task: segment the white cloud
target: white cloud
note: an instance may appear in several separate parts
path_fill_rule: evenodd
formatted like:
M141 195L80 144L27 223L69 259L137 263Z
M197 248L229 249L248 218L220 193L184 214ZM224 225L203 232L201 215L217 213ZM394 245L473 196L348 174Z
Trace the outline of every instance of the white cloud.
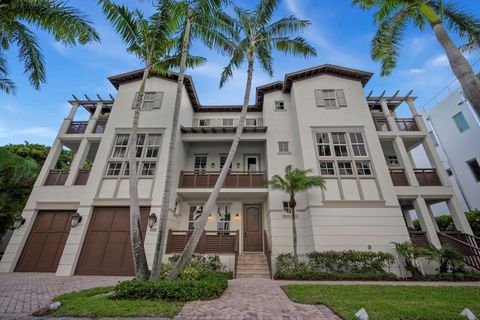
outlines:
M426 70L424 69L414 68L407 71L411 74L422 74L426 73Z
M437 56L427 61L427 64L434 67L444 67L449 65L449 61L446 55L444 53L443 55Z

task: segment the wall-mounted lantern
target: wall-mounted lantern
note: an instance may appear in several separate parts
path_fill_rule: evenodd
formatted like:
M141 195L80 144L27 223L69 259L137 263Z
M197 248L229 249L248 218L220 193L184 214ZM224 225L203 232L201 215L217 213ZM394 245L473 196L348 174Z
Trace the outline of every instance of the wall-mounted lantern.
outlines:
M214 216L213 218L212 214L209 214L208 219L210 221L214 221Z
M76 212L72 215L71 220L71 227L74 228L82 221L82 216L77 212Z
M17 216L14 223L14 229L19 229L24 223L25 225L26 220L25 218L21 216Z
M238 213L236 213L234 217L235 222L236 221L240 221L240 217Z
M212 161L211 166L212 169L215 168L215 163L213 162Z
M240 168L240 164L238 161L236 164L236 168L239 169Z
M152 212L149 216L148 219L148 224L151 230L154 227L157 221L157 217L155 213Z

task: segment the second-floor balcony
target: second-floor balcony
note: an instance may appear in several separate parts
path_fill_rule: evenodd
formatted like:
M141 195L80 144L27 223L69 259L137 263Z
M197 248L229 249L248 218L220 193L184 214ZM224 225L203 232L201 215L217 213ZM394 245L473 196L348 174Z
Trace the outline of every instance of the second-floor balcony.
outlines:
M262 171L232 171L227 174L223 188L266 188L266 173ZM216 171L181 171L179 183L179 188L213 188L219 176L220 172Z
M70 173L70 170L51 169L49 172L46 180L44 186L64 186ZM73 185L86 185L90 174L90 169L79 169Z
M69 134L84 134L88 125L88 121L71 121L66 133Z
M407 131L420 131L418 126L414 118L395 118L395 120L396 126L398 131L406 132ZM374 118L374 123L377 131L381 132L385 132L392 131L388 122L386 119L378 118Z
M422 169L424 168L415 168L414 170L415 176L420 186L443 186L438 175L436 169L432 168ZM389 168L390 174L394 186L408 186L410 185L406 176L405 169L401 168Z

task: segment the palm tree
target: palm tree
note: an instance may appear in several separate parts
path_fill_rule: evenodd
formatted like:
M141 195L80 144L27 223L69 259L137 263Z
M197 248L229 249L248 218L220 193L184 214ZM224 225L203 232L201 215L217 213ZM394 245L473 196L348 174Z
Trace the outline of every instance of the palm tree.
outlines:
M222 5L226 0L185 0L183 1L176 1L176 18L181 22L177 31L180 35L177 52L180 56L180 63L178 75L173 118L169 146L166 175L165 177L161 209L160 208L159 228L151 276L151 279L159 279L160 277L168 218L170 203L171 205L172 176L175 152L176 140L179 129L179 116L182 99L183 86L185 73L187 67L186 62L186 58L188 54L190 45L192 39L200 39L208 48L215 48L223 53L231 51L231 42L226 38L219 31L225 30L227 26L223 17Z
M53 35L56 40L68 45L85 44L92 41L99 41L100 37L92 26L90 21L81 12L74 8L66 5L66 1L50 0L0 0L0 89L6 93L14 93L16 89L15 84L8 76L7 60L3 51L7 50L14 44L18 49L18 58L24 64L24 68L31 84L35 89L39 89L40 85L46 82L44 59L40 46L34 33L28 28L27 24L33 25Z
M325 189L325 180L320 176L307 176L312 170L305 170L294 168L289 164L285 169L285 176L274 175L268 183L271 188L275 190L280 190L285 192L290 196L289 203L289 207L291 211L292 221L293 249L295 265L298 263L297 242L296 219L295 214L296 202L295 197L297 193L309 190L316 187L323 189Z
M480 117L480 81L463 55L461 51L454 43L447 32L443 21L448 22L448 28L467 41L467 46L470 50L480 47L480 20L473 15L463 10L453 3L447 3L443 0L353 0L353 4L365 9L377 8L375 15L375 21L379 23L379 27L372 41L371 48L372 59L381 62L382 76L389 75L396 64L400 51L402 36L409 22L411 22L422 31L427 23L430 25L439 43L443 47L453 72L460 83L464 94Z
M210 213L213 209L229 169L231 163L236 152L244 126L249 102L252 83L254 62L257 58L261 67L268 75L273 76L273 60L272 53L273 49L286 53L290 53L299 56L307 57L316 55L316 50L307 43L305 39L299 36L291 39L290 35L295 34L307 28L311 23L307 20L300 20L292 16L285 17L272 23L272 17L278 5L279 0L260 0L253 10L245 10L235 6L234 11L235 17L230 19L231 24L230 35L235 40L235 45L230 62L224 69L221 76L220 88L233 76L233 70L240 67L243 63L247 61L247 79L243 103L237 128L228 156L212 191L207 201L203 212L196 223L193 233L174 268L167 278L172 279L177 277L190 260L204 230Z
M150 274L147 263L144 247L144 241L140 226L140 211L138 191L138 176L136 160L136 150L135 146L137 140L140 112L143 101L146 81L150 74L167 74L169 68L178 65L178 56L169 56L170 51L174 48L176 41L170 37L178 26L175 16L175 7L170 0L159 1L156 12L149 18L145 18L142 12L138 10L131 11L125 6L116 4L109 0L100 0L103 11L121 37L127 47L127 51L136 55L144 65L144 72L134 106L134 115L128 147L129 188L130 206L130 232L136 277L140 279L148 279ZM192 67L206 62L204 58L190 57L187 61Z

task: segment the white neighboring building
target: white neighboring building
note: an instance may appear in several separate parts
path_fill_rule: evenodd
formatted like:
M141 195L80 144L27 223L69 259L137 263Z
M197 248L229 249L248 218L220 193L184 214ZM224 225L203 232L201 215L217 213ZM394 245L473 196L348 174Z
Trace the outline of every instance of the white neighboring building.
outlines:
M432 139L460 203L465 211L469 211L480 207L480 122L476 114L469 103L464 97L461 90L455 90L432 108L428 110L421 110L420 112L423 116ZM421 165L428 161L420 148L412 151L415 163ZM448 208L444 204L432 206L435 215L440 215L448 212Z
M297 195L298 250L302 253L318 250L365 250L393 252L392 242L413 241L420 244L439 247L446 238L437 230L429 205L442 201L446 202L458 229L464 237L472 233L421 116L417 113L412 96L365 96L364 87L373 73L331 65L323 65L284 75L284 80L257 87L255 104L250 107L239 148L197 251L201 254L219 254L224 263L235 269L239 256L264 256L265 265L279 254L292 251L291 215L283 206L289 195L267 188L266 181L276 174L283 175L287 164L310 170L326 179L327 190L313 190ZM115 100L71 100L72 108L59 131L22 214L24 222L15 232L0 263L0 272L53 272L59 275L130 275L134 272L129 238L127 145L134 111L132 107L144 70L138 70L108 78L118 91ZM192 79L186 76L175 151L172 198L169 208L167 254L181 252L201 208L208 198L230 147L242 106L201 106ZM153 219L160 212L176 88L177 74L166 76L151 76L147 81L139 123L139 136L136 147L139 170L139 193L147 259L152 264L159 223ZM56 164L63 147L68 147L76 153L68 171L56 170ZM414 167L410 151L419 145L424 147L430 163L422 168ZM402 103L408 104L414 118L396 118L395 109ZM423 232L413 232L408 210L416 209ZM80 106L91 114L89 121L77 122L74 115Z

